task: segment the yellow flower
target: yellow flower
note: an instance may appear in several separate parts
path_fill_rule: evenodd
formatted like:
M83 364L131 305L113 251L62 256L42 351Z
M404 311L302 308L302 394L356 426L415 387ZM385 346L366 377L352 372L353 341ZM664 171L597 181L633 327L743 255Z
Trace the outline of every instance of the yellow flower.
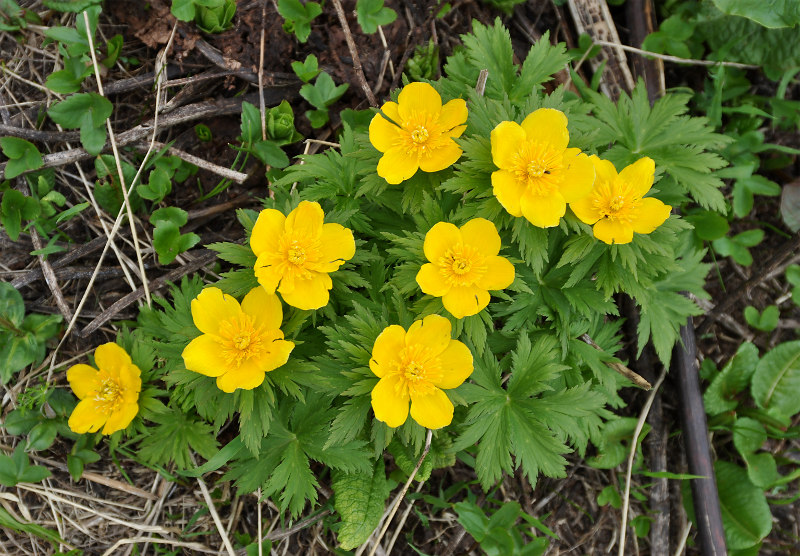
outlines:
M391 427L399 427L405 422L409 413L409 400L411 417L421 426L431 429L443 428L451 423L454 409L453 405L443 390L459 387L473 372L473 357L467 346L459 341L451 339L451 323L440 315L430 315L421 320L415 321L407 331L398 325L388 326L376 339L370 361L371 371L381 379L372 390L372 405L376 418Z
M593 231L596 238L608 244L626 244L632 241L634 233L649 234L666 221L670 214L671 207L653 197L643 198L653 184L655 165L652 159L645 157L626 167L618 174L612 163L593 155L590 159L596 169L597 179L590 193L586 197L570 202L570 207L578 218L586 224L594 225Z
M513 265L505 258L498 256L501 245L500 237L494 224L484 218L475 218L459 228L449 223L439 222L427 232L424 242L424 253L429 262L422 266L416 277L416 281L424 293L442 298L444 306L454 317L459 318L476 314L486 307L490 299L489 290L500 290L509 286L514 280L515 272Z
M255 274L260 284L270 293L279 292L286 303L294 307L305 310L317 309L327 305L332 282L329 273L333 272L355 255L355 244L352 231L338 224L332 223L323 224L324 213L319 203L304 201L286 217L279 210L269 209L261 211L251 235L250 244L257 258Z
M85 364L76 364L67 370L67 379L73 391L80 401L72 412L68 421L69 428L76 433L96 432L102 427L101 434L108 435L127 428L139 411L138 401L141 388L140 369L135 365L124 349L115 343L107 343L97 347L94 354L97 369Z
M257 387L264 381L265 373L273 370L286 363L294 346L293 342L285 340L280 327L283 318L281 303L276 295L267 293L262 287L256 287L245 296L241 304L214 286L203 290L191 303L191 310L194 323L203 334L192 340L183 351L182 355L187 369L210 377L216 377L216 384L223 392L230 393L239 388L247 390Z
M567 148L569 141L566 116L558 110L541 108L527 116L521 125L510 121L501 122L491 133L491 147L493 162L500 170L493 172L491 177L494 194L502 206L513 216L523 216L534 225L543 228L557 226L566 209L566 204L586 195L594 182L595 172L586 155L576 148Z
M391 184L398 184L412 177L418 169L428 172L440 171L454 164L463 152L452 139L461 135L466 128L467 110L464 99L454 99L442 106L441 97L430 84L414 82L404 87L398 98L398 103L386 102L380 109L389 119L377 113L370 122L369 133L370 143L383 154L377 166L377 173Z

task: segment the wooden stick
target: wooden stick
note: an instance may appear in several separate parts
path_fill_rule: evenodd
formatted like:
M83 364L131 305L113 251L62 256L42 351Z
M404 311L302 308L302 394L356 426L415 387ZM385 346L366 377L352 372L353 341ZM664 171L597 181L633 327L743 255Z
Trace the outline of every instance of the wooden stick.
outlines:
M364 75L359 55L348 24L345 13L342 7L340 0L332 0L339 20L343 30L345 37L353 62L355 72L366 97L371 106L375 108L379 106L375 96L368 84Z

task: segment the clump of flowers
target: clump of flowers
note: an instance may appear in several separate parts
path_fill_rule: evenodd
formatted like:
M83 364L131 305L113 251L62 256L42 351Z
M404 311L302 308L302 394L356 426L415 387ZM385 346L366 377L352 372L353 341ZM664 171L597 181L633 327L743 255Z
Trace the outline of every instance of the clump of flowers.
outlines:
M142 383L140 370L133 362L124 349L115 343L107 343L97 347L94 353L94 357L97 369L85 364L76 364L67 370L67 379L79 402L69 417L68 426L74 432L79 433L96 432L102 428L101 434L108 435L128 427L139 411L138 401Z
M423 265L416 276L416 281L424 293L442 298L444 306L454 317L459 318L477 314L488 305L490 298L488 290L501 290L512 284L515 274L514 266L505 258L498 256L501 246L500 237L494 224L484 218L475 218L459 228L449 223L439 222L427 232L424 242L424 253L429 262Z
M375 417L391 427L399 427L405 422L409 414L409 401L411 417L421 426L431 429L437 429L449 425L453 419L454 406L443 390L459 387L473 372L473 357L466 345L451 338L451 325L449 320L439 315L429 315L423 319L415 321L407 331L399 325L389 326L378 336L373 347L370 368L380 379L372 391L371 398Z
M181 353L187 369L211 377L216 377L216 384L223 392L230 393L239 388L247 390L257 387L264 381L265 373L273 370L286 363L295 344L285 339L280 327L283 317L281 303L275 294L268 293L261 287L254 288L244 298L241 304L214 286L203 290L191 303L191 310L194 323L203 334L192 340Z
M566 205L584 196L590 191L595 178L594 168L586 155L577 148L567 148L569 141L566 116L559 110L543 108L529 114L521 124L509 121L500 122L491 132L491 150L493 162L499 169L491 174L493 193L503 207L514 216L523 216L534 225L543 228L557 226L566 209Z
M329 273L336 271L355 254L355 242L351 230L334 223L324 223L324 212L318 202L303 201L287 216L274 209L262 210L252 231L250 245L257 258L255 265L255 276L268 293L279 292L285 302L294 307L305 310L317 309L327 305L332 282Z
M656 198L643 196L651 189L654 178L655 165L652 159L645 157L628 166L618 173L612 163L593 155L590 159L596 170L597 177L594 186L588 195L570 203L570 207L578 218L585 223L593 226L593 233L596 238L608 244L626 244L632 241L634 233L649 234L666 221L670 214L672 208Z
M381 108L382 113L374 116L369 127L369 139L373 146L383 154L377 166L377 174L391 184L398 184L410 178L420 169L425 172L436 172L447 168L456 162L462 154L462 150L453 139L460 136L466 128L467 108L464 99L454 99L443 105L439 94L430 84L414 82L407 85L400 93L397 102L385 102Z

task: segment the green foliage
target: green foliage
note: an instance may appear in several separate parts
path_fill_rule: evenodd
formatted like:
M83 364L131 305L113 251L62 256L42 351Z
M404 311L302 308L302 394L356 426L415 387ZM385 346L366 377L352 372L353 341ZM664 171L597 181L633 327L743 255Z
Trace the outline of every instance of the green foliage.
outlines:
M32 220L38 217L41 212L40 204L35 199L27 196L13 189L8 188L4 191L0 205L0 220L7 234L12 241L17 240L22 229L22 220Z
M150 172L148 178L148 182L136 186L136 191L140 197L158 203L171 193L173 180L177 182L183 182L191 175L197 173L197 167L175 156L158 156L153 159L148 160L148 166L153 168Z
M458 521L464 528L479 544L485 554L494 556L507 555L534 556L544 554L549 545L548 539L543 537L536 537L529 531L531 525L541 530L555 538L554 534L545 527L538 519L523 512L518 502L507 502L503 504L487 517L483 509L472 501L464 501L454 504L453 509L458 513ZM520 518L524 519L520 527L516 525Z
M81 143L86 151L93 155L100 154L105 144L107 134L105 124L113 109L112 103L104 97L96 93L78 93L70 96L50 108L47 113L53 121L65 128L70 129L79 128Z
M9 159L5 169L5 179L11 179L27 171L38 169L44 164L41 155L36 146L26 140L14 137L2 137L0 140L0 147L2 151Z
M101 0L42 0L42 4L49 9L56 10L56 11L78 13L85 11L89 7L99 4Z
M784 342L777 346L761 358L752 377L752 396L758 406L766 411L775 418L788 423L791 417L800 412L800 398L796 395L800 387L800 341Z
M765 27L771 28L794 27L800 23L800 6L789 0L777 0L769 2L761 2L757 0L713 0L716 7L721 11L729 15L746 17Z
M220 33L231 27L236 8L235 0L172 0L171 13L178 19L184 21L194 21L201 30L207 33Z
M147 463L158 465L165 465L170 462L174 462L178 469L187 469L194 466L191 455L193 451L208 459L216 453L218 444L211 426L199 420L189 413L178 409L171 409L162 413L153 415L150 419L157 424L148 428L147 434L143 435L139 445L138 456Z
M150 222L154 225L153 236L153 245L158 255L159 263L165 265L171 263L179 254L188 250L199 242L201 238L195 233L181 234L179 228L185 225L189 219L185 210L175 207L166 207L154 211L150 217Z
M410 81L421 81L435 78L439 70L439 49L432 39L425 45L418 45L415 50L413 55L408 59L405 70L408 76Z
M34 10L21 8L15 0L0 0L0 31L12 32L27 28L29 24L42 24L41 19Z
M262 139L261 115L257 108L250 103L244 102L242 111L241 132L242 149L254 155L264 164L279 168L283 168L289 165L289 159L280 147L299 141L302 137L296 130L294 126L294 115L291 107L285 99L278 106L268 109L265 118L266 139Z
M101 456L97 452L93 450L94 439L88 435L80 435L67 457L67 465L70 475L74 481L78 481L83 473L85 465L99 461Z
M694 24L683 20L680 16L674 15L661 22L658 31L651 33L647 36L642 44L642 48L651 52L662 53L683 58L691 58L692 54L686 43L691 37L694 31Z
M293 61L291 64L292 69L299 79L305 83L309 82L320 73L320 69L318 67L318 61L316 55L311 54L306 57L305 62Z
M714 467L720 500L723 524L725 530L727 546L732 550L742 550L755 546L768 535L772 528L772 518L766 498L762 490L751 483L745 470L734 464L724 461L716 461Z
M712 243L714 249L720 256L730 256L737 263L743 266L749 266L754 262L751 254L749 248L758 245L764 239L764 230L757 228L738 233L734 236L715 239Z
M759 359L758 350L752 343L747 342L740 345L736 353L720 372L714 377L704 394L704 404L706 412L713 416L736 408L738 404L737 395L746 390Z
M792 287L791 294L793 302L800 307L800 265L793 264L786 267L786 277L787 281Z
M769 332L773 330L777 327L780 314L777 305L768 305L761 314L754 306L747 306L744 310L744 316L747 323L752 327L760 331Z
M623 463L627 458L630 452L630 445L637 423L637 418L619 418L606 423L597 437L593 439L598 448L598 455L588 459L587 463L593 467L604 469L612 469ZM638 438L636 449L638 458L641 459L641 444L650 429L649 425L645 424Z
M365 33L370 34L377 32L378 26L388 25L395 21L397 17L397 13L390 8L384 7L384 0L357 0L356 9L357 18L358 22Z
M380 522L389 493L389 487L386 479L383 458L378 458L375 463L370 473L349 473L341 471L335 471L332 476L332 486L335 496L334 506L342 522L337 534L339 544L343 550L351 550L363 544L377 527Z
M310 1L303 4L298 0L279 0L277 5L279 14L285 19L283 26L284 31L288 33L294 33L298 40L302 43L306 42L311 31L311 22L322 13L322 9L319 3Z
M313 86L309 83L304 84L300 90L300 95L316 108L316 110L306 112L306 117L310 120L312 127L317 128L321 127L328 122L329 117L328 112L328 107L338 100L345 92L349 86L348 84L343 84L336 86L333 80L329 74L325 72L321 72L316 79Z
M34 465L30 465L28 457L22 445L18 445L11 456L0 454L0 484L9 487L13 487L20 482L38 483L51 475L50 471L45 467Z
M48 340L58 334L62 317L58 315L25 314L25 306L21 295L10 283L0 282L0 383L5 384L11 380L15 373L34 363L41 362L44 358Z

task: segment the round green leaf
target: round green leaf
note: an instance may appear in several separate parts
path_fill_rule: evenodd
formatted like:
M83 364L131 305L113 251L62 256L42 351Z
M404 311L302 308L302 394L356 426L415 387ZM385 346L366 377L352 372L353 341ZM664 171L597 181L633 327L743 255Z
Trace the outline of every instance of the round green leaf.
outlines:
M0 282L0 328L6 328L5 321L15 327L20 327L24 319L25 311L24 301L21 295L10 283L4 282Z
M800 411L800 363L800 341L794 341L780 344L768 353L759 361L752 379L751 391L754 399L759 407L767 410L772 414L781 419L788 419Z
M760 449L767 437L764 427L761 423L751 418L739 418L735 423L733 429L733 435L734 445L744 458Z
M762 490L751 483L745 470L734 464L723 461L717 461L714 466L716 476L722 515L728 548L732 550L739 550L748 548L758 543L769 534L772 526L772 518L766 498Z

